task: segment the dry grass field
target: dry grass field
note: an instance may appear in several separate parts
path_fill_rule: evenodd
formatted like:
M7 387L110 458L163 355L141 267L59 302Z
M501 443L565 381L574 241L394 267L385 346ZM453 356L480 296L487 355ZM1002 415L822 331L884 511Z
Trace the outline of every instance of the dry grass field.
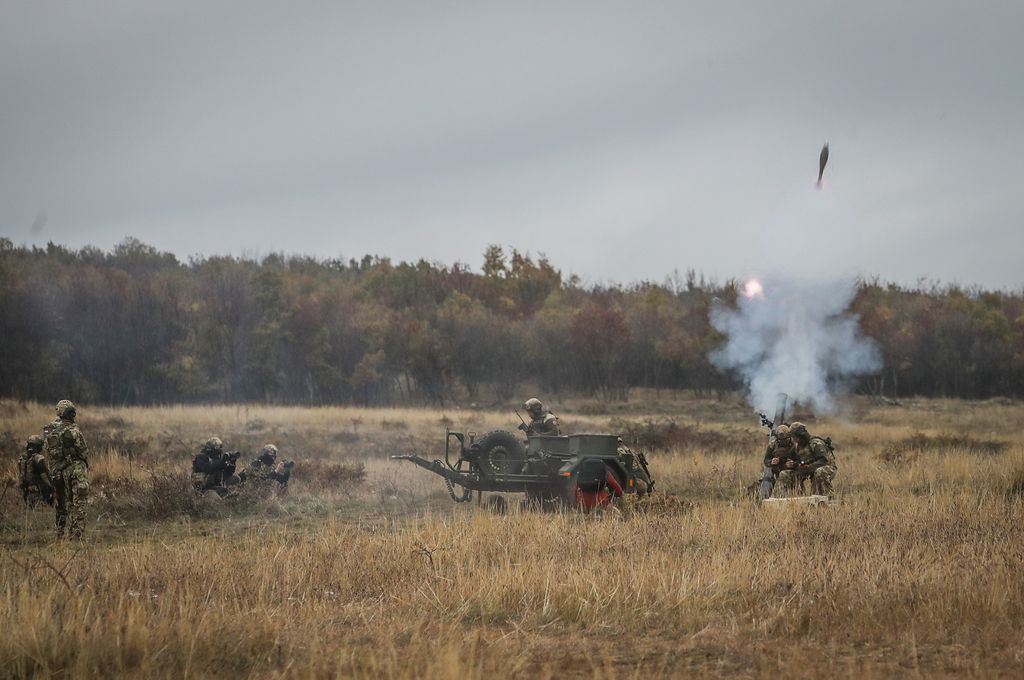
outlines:
M83 543L53 541L49 507L24 508L16 488L7 488L0 502L0 677L494 678L499 677L893 677L1024 676L1024 403L923 401L890 408L854 400L840 417L810 422L812 431L831 434L838 446L837 502L829 509L768 510L746 501L742 488L756 479L764 436L747 409L730 399L652 399L606 411L598 404L578 401L558 408L567 431L657 430L668 417L677 422L664 448L648 452L660 499L604 518L514 510L502 517L474 504L452 505L440 477L385 457L395 451L439 455L445 425L467 430L514 429L512 412L249 407L80 408L80 427L92 446L90 525ZM186 475L193 451L212 433L249 457L259 445L272 441L299 464L287 495L267 499L203 500L188 491ZM52 406L0 401L0 445L6 478L14 478L14 458L24 439L52 417Z

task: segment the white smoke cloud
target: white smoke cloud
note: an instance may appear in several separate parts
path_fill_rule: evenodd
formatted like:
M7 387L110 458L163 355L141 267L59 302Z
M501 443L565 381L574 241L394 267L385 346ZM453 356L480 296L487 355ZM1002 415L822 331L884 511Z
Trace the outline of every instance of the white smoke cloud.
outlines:
M774 407L778 392L787 393L792 401L810 404L816 412L828 413L836 410L836 399L856 376L873 373L881 368L880 353L872 340L861 335L858 317L848 311L857 290L856 278L851 274L836 272L846 246L842 241L857 232L840 198L832 192L819 193L803 186L785 201L784 214L764 231L781 244L799 244L800 257L781 263L763 276L740 283L736 308L720 305L712 309L710 319L713 326L727 337L726 344L712 353L711 360L720 369L737 371L747 385L749 399L753 407L768 413Z
M857 317L847 311L856 291L856 282L848 279L819 282L773 279L762 280L763 293L747 297L741 294L735 309L722 305L711 311L711 325L727 336L727 343L712 354L712 362L720 368L738 371L747 384L751 403L758 410L769 411L774 406L777 394L784 391L791 399L811 404L816 411L827 413L835 410L835 397L853 377L871 373L880 368L879 352L873 342L860 333Z

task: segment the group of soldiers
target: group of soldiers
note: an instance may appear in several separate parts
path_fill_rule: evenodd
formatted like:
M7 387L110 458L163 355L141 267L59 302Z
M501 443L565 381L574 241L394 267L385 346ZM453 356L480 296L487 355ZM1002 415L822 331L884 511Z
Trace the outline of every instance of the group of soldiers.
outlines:
M812 435L803 422L793 422L787 425L781 423L774 431L763 458L763 472L760 484L760 495L762 499L772 497L778 485L786 495L804 492L809 481L813 494L832 497L833 493L833 482L838 470L831 438ZM529 435L560 435L558 418L545 408L540 400L531 397L522 405L530 417L529 423L525 421L518 427Z
M44 503L55 507L55 526L58 537L82 538L84 529L87 499L89 493L88 470L88 446L76 422L77 408L67 399L57 402L55 419L43 427L43 434L28 436L24 450L18 459L19 484L25 503L31 506ZM278 448L272 444L265 445L243 471L236 473L236 463L241 454L225 452L223 443L218 437L211 437L192 461L192 483L198 492L213 490L222 495L229 495L231 486L248 484L261 489L287 488L294 462L277 460Z
M17 460L24 502L33 505L42 501L55 507L55 524L58 537L81 538L84 529L85 509L89 490L88 475L88 446L76 423L77 409L70 400L60 400L56 406L56 418L43 428L43 435L28 436L25 451ZM764 456L760 492L761 498L771 498L778 484L785 493L803 492L808 480L814 494L832 496L837 467L831 439L811 435L804 423L780 424L773 433ZM262 489L286 489L294 463L288 460L277 461L278 448L273 444L266 444L242 471L236 471L240 452L227 452L221 439L215 436L207 440L192 461L191 481L197 492L213 491L222 496L232 495L234 486L249 485ZM531 397L522 405L531 419L518 428L530 435L560 435L558 418L545 408L540 400Z
M833 481L837 473L837 466L831 439L811 435L804 423L793 422L788 425L782 424L776 428L764 455L761 485L761 499L771 497L777 484L787 493L792 494L799 490L803 493L807 480L811 483L812 493L818 495L833 496Z
M43 434L28 437L25 450L18 460L19 479L24 501L32 506L42 501L55 507L55 526L58 537L81 538L84 528L86 504L89 490L88 475L88 446L76 423L77 409L69 399L57 402L55 419L43 427Z
M295 462L288 460L277 461L278 448L272 444L267 444L261 448L254 460L240 472L236 472L240 452L226 452L221 438L214 436L206 441L198 454L193 458L191 480L197 492L215 491L221 497L231 495L233 491L232 487L247 485L263 490L270 490L275 488L286 489Z

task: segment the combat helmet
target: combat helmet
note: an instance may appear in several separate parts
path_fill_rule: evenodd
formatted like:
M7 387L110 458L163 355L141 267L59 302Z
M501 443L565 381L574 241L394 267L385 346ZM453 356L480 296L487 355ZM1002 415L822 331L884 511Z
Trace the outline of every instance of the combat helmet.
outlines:
M791 428L783 423L776 428L775 433L776 440L782 443L787 444L792 441L792 437Z
M55 408L58 418L63 419L74 420L76 413L76 407L70 400L62 399L57 403Z
M219 453L223 451L223 441L218 437L215 436L208 439L203 446L203 452L210 453Z
M538 415L544 412L544 408L542 402L536 398L530 398L522 405L525 410L533 415Z
M268 466L272 466L276 463L277 448L274 444L265 444L257 453L256 461Z
M38 435L30 435L26 442L26 450L36 452L42 451L44 443L44 441L42 437Z
M804 424L800 422L792 422L789 426L790 433L794 438L802 440L811 438L809 432Z

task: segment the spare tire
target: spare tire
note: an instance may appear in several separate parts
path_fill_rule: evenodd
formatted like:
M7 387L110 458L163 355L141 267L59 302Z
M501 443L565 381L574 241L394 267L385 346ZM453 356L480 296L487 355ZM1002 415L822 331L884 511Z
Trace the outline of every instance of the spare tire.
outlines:
M475 445L478 453L478 464L486 476L509 474L517 474L522 471L526 456L526 452L523 444L515 434L505 431L493 431L481 437Z

